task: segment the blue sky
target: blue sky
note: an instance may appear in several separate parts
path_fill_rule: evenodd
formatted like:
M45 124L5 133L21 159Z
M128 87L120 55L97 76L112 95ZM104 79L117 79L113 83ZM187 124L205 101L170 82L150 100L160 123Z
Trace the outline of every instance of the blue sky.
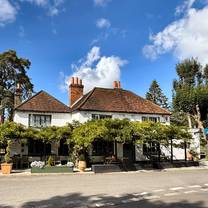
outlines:
M28 58L32 63L31 68L28 72L35 86L35 92L44 89L68 105L67 82L70 76L78 76L82 78L85 85L86 91L95 86L111 87L114 80L121 80L122 87L133 91L142 96L146 93L153 79L157 80L166 95L171 99L172 81L176 77L175 70L175 66L180 60L190 57L197 57L202 64L206 64L206 54L208 54L208 9L206 0L108 0L0 0L0 53L10 49L16 50L19 56Z

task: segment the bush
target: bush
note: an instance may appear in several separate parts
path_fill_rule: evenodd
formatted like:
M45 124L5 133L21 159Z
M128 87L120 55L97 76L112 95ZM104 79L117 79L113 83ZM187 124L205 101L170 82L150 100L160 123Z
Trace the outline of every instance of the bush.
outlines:
M54 166L54 158L51 156L50 155L47 161L47 166L52 167L50 166Z
M11 152L11 145L12 141L10 140L8 140L7 144L6 153L4 157L4 159L6 163L10 163L12 161L10 156Z

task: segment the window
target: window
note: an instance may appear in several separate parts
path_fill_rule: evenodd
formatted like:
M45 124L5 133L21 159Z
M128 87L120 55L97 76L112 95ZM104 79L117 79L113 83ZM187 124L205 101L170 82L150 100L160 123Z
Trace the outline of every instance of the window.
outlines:
M158 154L158 153L160 150L160 146L158 142L154 141L152 142L147 143L149 144L144 144L143 147L143 154L146 155L153 155Z
M101 140L99 141L94 141L92 145L93 146L92 151L93 149L92 154L94 156L109 156L113 154L114 150L114 146L113 142L110 142Z
M50 155L51 153L51 144L47 144L42 142L43 141L38 140L34 140L30 139L29 141L28 139L28 155L33 156L37 156Z
M110 115L96 114L92 114L92 119L95 120L103 119L108 118L112 118L112 116Z
M159 122L160 122L160 117L151 117L143 116L142 119L143 122L147 121L156 122L154 123Z
M69 156L69 148L66 142L66 139L61 139L60 142L60 144L58 152L60 156Z
M148 117L144 117L143 115L142 120L143 122L148 121Z
M46 127L51 125L51 115L44 115L30 114L29 117L29 126L32 127L38 127L36 128Z

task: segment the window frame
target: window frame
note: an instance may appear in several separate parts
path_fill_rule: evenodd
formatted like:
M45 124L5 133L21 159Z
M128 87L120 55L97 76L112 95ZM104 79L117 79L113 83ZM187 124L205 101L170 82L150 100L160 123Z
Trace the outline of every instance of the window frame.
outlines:
M98 120L108 118L112 118L112 115L102 114L92 114L91 116L93 121L94 120Z
M29 114L28 125L30 127L38 128L42 128L51 126L52 116L53 115L47 114ZM39 125L35 125L38 123L39 121ZM43 120L44 117L44 122Z

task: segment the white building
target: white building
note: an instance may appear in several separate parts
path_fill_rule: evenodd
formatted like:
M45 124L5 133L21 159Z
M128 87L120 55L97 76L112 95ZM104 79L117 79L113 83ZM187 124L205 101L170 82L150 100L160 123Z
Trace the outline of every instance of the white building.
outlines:
M83 94L83 86L82 81L77 78L72 78L69 88L69 94L70 106L67 106L44 91L41 91L26 101L20 104L15 108L14 119L15 122L20 123L28 127L36 127L38 128L48 126L63 126L76 120L82 123L91 119L114 118L122 119L127 118L132 121L144 121L149 120L166 124L170 124L170 112L141 97L130 91L122 89L119 82L113 82L113 88L95 88L86 94ZM143 146L135 146L132 144L124 144L117 143L115 148L115 144L107 144L103 143L101 144L97 143L91 153L91 158L92 162L101 161L103 156L98 154L106 154L105 150L108 145L108 150L111 149L112 153L116 154L118 158L128 157L131 161L141 161L148 160L144 153ZM32 142L23 148L18 148L12 153L17 154L27 154L36 157L41 155L41 151L40 144ZM63 143L59 145L58 150L53 147L48 148L48 155L52 152L62 156L66 155L66 148ZM174 159L184 159L184 150L174 149ZM164 151L167 155L171 152L166 149Z

